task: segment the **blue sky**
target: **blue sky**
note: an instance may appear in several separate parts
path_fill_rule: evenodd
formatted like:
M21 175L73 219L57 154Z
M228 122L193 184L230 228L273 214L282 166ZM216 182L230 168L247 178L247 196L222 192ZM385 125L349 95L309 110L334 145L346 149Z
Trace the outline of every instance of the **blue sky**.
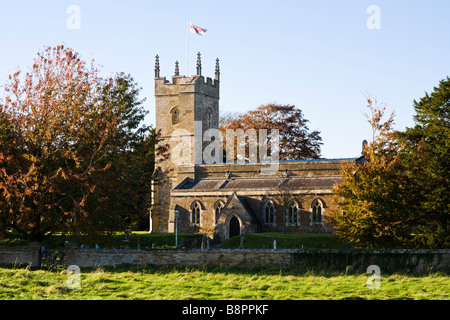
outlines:
M85 60L95 59L105 75L122 71L131 74L142 88L141 98L146 98L145 106L150 112L146 123L154 123L154 56L160 55L161 76L173 76L175 60L180 61L180 73L185 74L186 56L187 19L209 31L202 37L190 33L189 74L195 74L196 52L202 53L202 74L214 78L215 58L220 58L221 76L221 94L220 107L222 112L242 112L270 102L297 105L310 121L310 129L319 130L323 139L322 156L328 158L354 157L360 154L362 140L371 138L371 130L363 114L367 110L365 101L367 94L385 104L390 112L396 112L396 129L402 129L413 124L413 100L417 100L450 74L450 1L353 0L285 1L163 1L113 0L69 1L57 0L25 1L2 1L0 12L1 47L0 54L0 83L4 83L8 75L18 68L25 69L31 65L36 53L45 46L64 43L80 53ZM71 14L65 12L71 4L80 7L80 29L67 29L66 22ZM380 8L380 29L369 29L366 22L372 15L366 11L371 4Z

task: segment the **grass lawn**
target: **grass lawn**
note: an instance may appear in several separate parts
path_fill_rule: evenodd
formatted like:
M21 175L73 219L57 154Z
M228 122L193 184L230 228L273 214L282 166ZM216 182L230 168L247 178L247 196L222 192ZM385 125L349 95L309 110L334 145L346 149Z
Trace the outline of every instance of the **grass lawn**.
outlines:
M163 300L209 299L207 300L228 299L258 300L269 299L278 300L341 299L450 299L450 279L448 275L436 273L423 276L392 274L393 275L382 275L380 289L369 289L366 285L368 274L335 274L271 270L255 270L188 268L137 266L120 266L115 268L81 269L79 289L69 289L66 284L70 276L65 270L36 270L25 268L0 268L0 299L50 299L54 300L65 299L140 299Z
M338 236L332 234L310 233L255 233L251 234L245 234L244 239L244 248L251 249L259 249L263 248L268 249L273 248L273 242L276 240L277 249L336 249L347 247L351 247L348 244L340 240ZM240 236L235 236L223 242L220 246L220 248L227 249L232 249L239 248L240 244Z

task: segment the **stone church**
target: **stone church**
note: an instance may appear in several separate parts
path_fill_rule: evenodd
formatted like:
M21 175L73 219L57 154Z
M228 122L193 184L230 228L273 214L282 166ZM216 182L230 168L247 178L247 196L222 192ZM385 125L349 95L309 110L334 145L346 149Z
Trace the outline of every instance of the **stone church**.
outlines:
M159 57L156 55L155 72L155 89L156 129L161 131L161 143L169 145L172 154L170 158L157 164L157 177L152 186L152 206L150 212L150 232L156 232L182 232L203 233L220 241L241 233L272 232L332 232L332 227L323 222L331 203L333 186L340 181L340 168L342 161L356 161L356 158L346 159L328 159L289 161L276 161L276 170L270 174L263 171L272 163L263 162L225 163L220 162L207 164L196 158L197 153L201 155L206 143L196 141L195 136L203 137L207 129L219 129L219 93L220 81L219 62L217 58L214 79L204 77L201 72L201 58L199 53L197 57L197 74L191 77L179 75L178 62L175 63L175 72L170 81L160 76ZM184 155L179 151L180 140L184 140Z

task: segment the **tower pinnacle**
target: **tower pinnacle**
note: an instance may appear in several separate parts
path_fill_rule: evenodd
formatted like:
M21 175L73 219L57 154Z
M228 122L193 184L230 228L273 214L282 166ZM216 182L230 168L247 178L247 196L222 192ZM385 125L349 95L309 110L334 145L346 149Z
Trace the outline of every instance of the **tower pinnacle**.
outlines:
M179 64L177 60L175 63L175 76L179 76Z
M197 75L200 76L201 76L201 56L200 52L198 52L197 57Z
M218 81L220 76L219 61L218 57L216 60L215 73L215 80L217 80Z
M156 55L155 64L155 78L159 78L160 76L160 70L159 61L159 57L160 56Z

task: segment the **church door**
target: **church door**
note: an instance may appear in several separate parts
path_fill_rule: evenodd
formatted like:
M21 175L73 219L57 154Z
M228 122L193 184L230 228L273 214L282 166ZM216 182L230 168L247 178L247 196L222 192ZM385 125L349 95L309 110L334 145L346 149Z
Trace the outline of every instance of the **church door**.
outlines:
M234 237L232 236L240 235L240 225L239 220L235 217L233 217L229 222L229 238Z

